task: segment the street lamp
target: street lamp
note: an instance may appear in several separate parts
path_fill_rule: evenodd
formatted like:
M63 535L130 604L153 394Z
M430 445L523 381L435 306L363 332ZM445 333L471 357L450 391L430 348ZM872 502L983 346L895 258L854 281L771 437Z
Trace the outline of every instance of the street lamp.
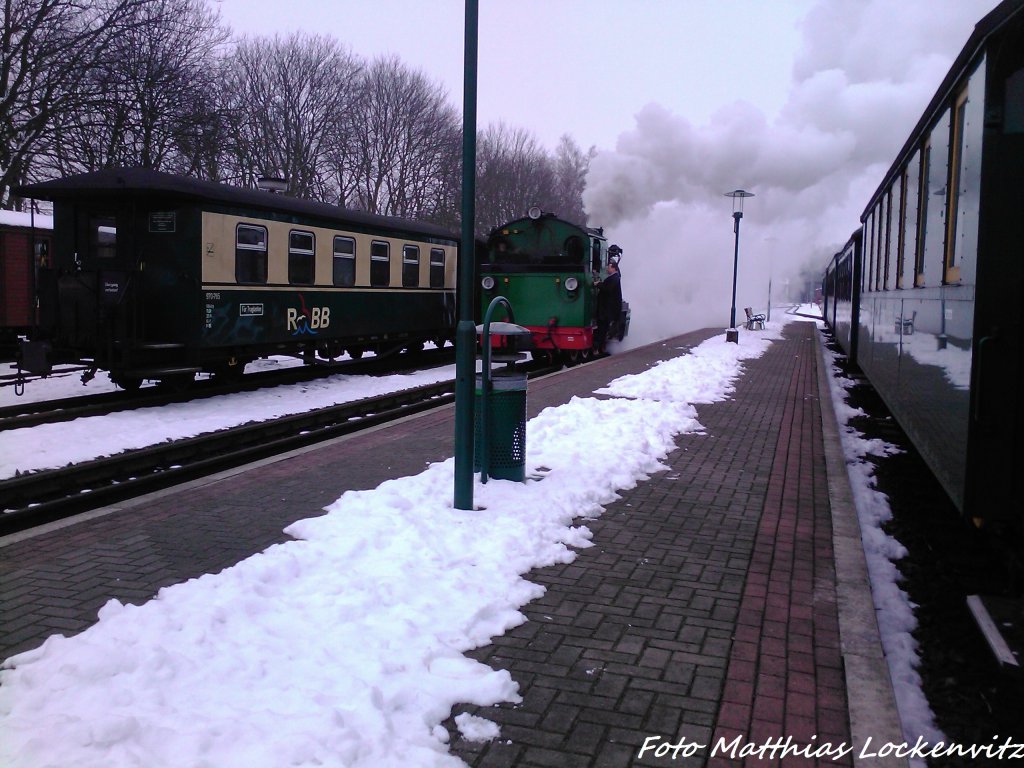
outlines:
M733 210L735 241L734 256L734 266L732 290L732 299L730 321L730 326L727 331L726 342L738 343L738 331L736 327L736 292L738 265L738 249L740 221L743 215L744 199L755 195L740 189L723 194L733 199Z

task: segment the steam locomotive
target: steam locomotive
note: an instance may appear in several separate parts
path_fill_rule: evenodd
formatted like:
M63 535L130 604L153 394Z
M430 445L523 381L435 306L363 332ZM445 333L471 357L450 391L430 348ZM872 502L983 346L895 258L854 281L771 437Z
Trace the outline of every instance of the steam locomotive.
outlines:
M603 332L609 339L622 340L629 333L630 309L627 301L615 307L613 317L601 318L599 297L601 281L609 279L609 263L617 266L623 252L615 245L609 245L602 229L583 227L533 207L526 216L495 228L487 238L480 270L480 288L481 314L495 296L502 295L512 304L516 323L530 329L533 357L573 364L588 360L601 351Z

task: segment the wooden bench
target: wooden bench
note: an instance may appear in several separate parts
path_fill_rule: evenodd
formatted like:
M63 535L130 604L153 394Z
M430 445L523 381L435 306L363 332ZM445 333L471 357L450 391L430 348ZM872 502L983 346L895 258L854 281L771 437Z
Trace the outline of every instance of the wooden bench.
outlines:
M896 317L894 325L894 330L896 334L907 335L912 335L914 332L914 323L915 325L917 311L915 309L910 317Z
M744 309L747 319L745 324L746 330L763 330L766 317L764 314L753 314L752 308L748 307Z

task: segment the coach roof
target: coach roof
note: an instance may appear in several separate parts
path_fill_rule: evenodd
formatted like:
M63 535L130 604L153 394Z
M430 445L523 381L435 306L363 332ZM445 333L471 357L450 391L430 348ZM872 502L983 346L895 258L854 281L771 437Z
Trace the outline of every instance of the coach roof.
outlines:
M139 196L172 196L190 200L293 213L370 227L404 230L424 235L457 241L457 236L443 227L423 222L350 210L315 201L298 199L268 192L237 187L135 167L96 171L14 188L13 193L20 196L53 201L78 199L87 196L91 198L132 193Z

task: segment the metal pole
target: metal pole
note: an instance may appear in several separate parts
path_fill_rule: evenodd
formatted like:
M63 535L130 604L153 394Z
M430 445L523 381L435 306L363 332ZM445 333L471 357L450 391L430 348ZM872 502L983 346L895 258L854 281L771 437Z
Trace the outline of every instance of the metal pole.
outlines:
M767 310L766 321L770 322L771 316L771 299L772 279L771 274L769 278L768 291L768 305Z
M456 330L456 383L454 505L456 509L469 510L473 509L473 432L475 349L476 342L472 300L475 281L475 188L478 0L465 0L464 62L461 233L458 289L459 295L459 318Z
M742 212L737 211L733 213L734 221L735 242L734 255L734 269L732 289L732 298L730 322L730 329L736 329L736 295L738 264L738 246L740 221L742 217Z

